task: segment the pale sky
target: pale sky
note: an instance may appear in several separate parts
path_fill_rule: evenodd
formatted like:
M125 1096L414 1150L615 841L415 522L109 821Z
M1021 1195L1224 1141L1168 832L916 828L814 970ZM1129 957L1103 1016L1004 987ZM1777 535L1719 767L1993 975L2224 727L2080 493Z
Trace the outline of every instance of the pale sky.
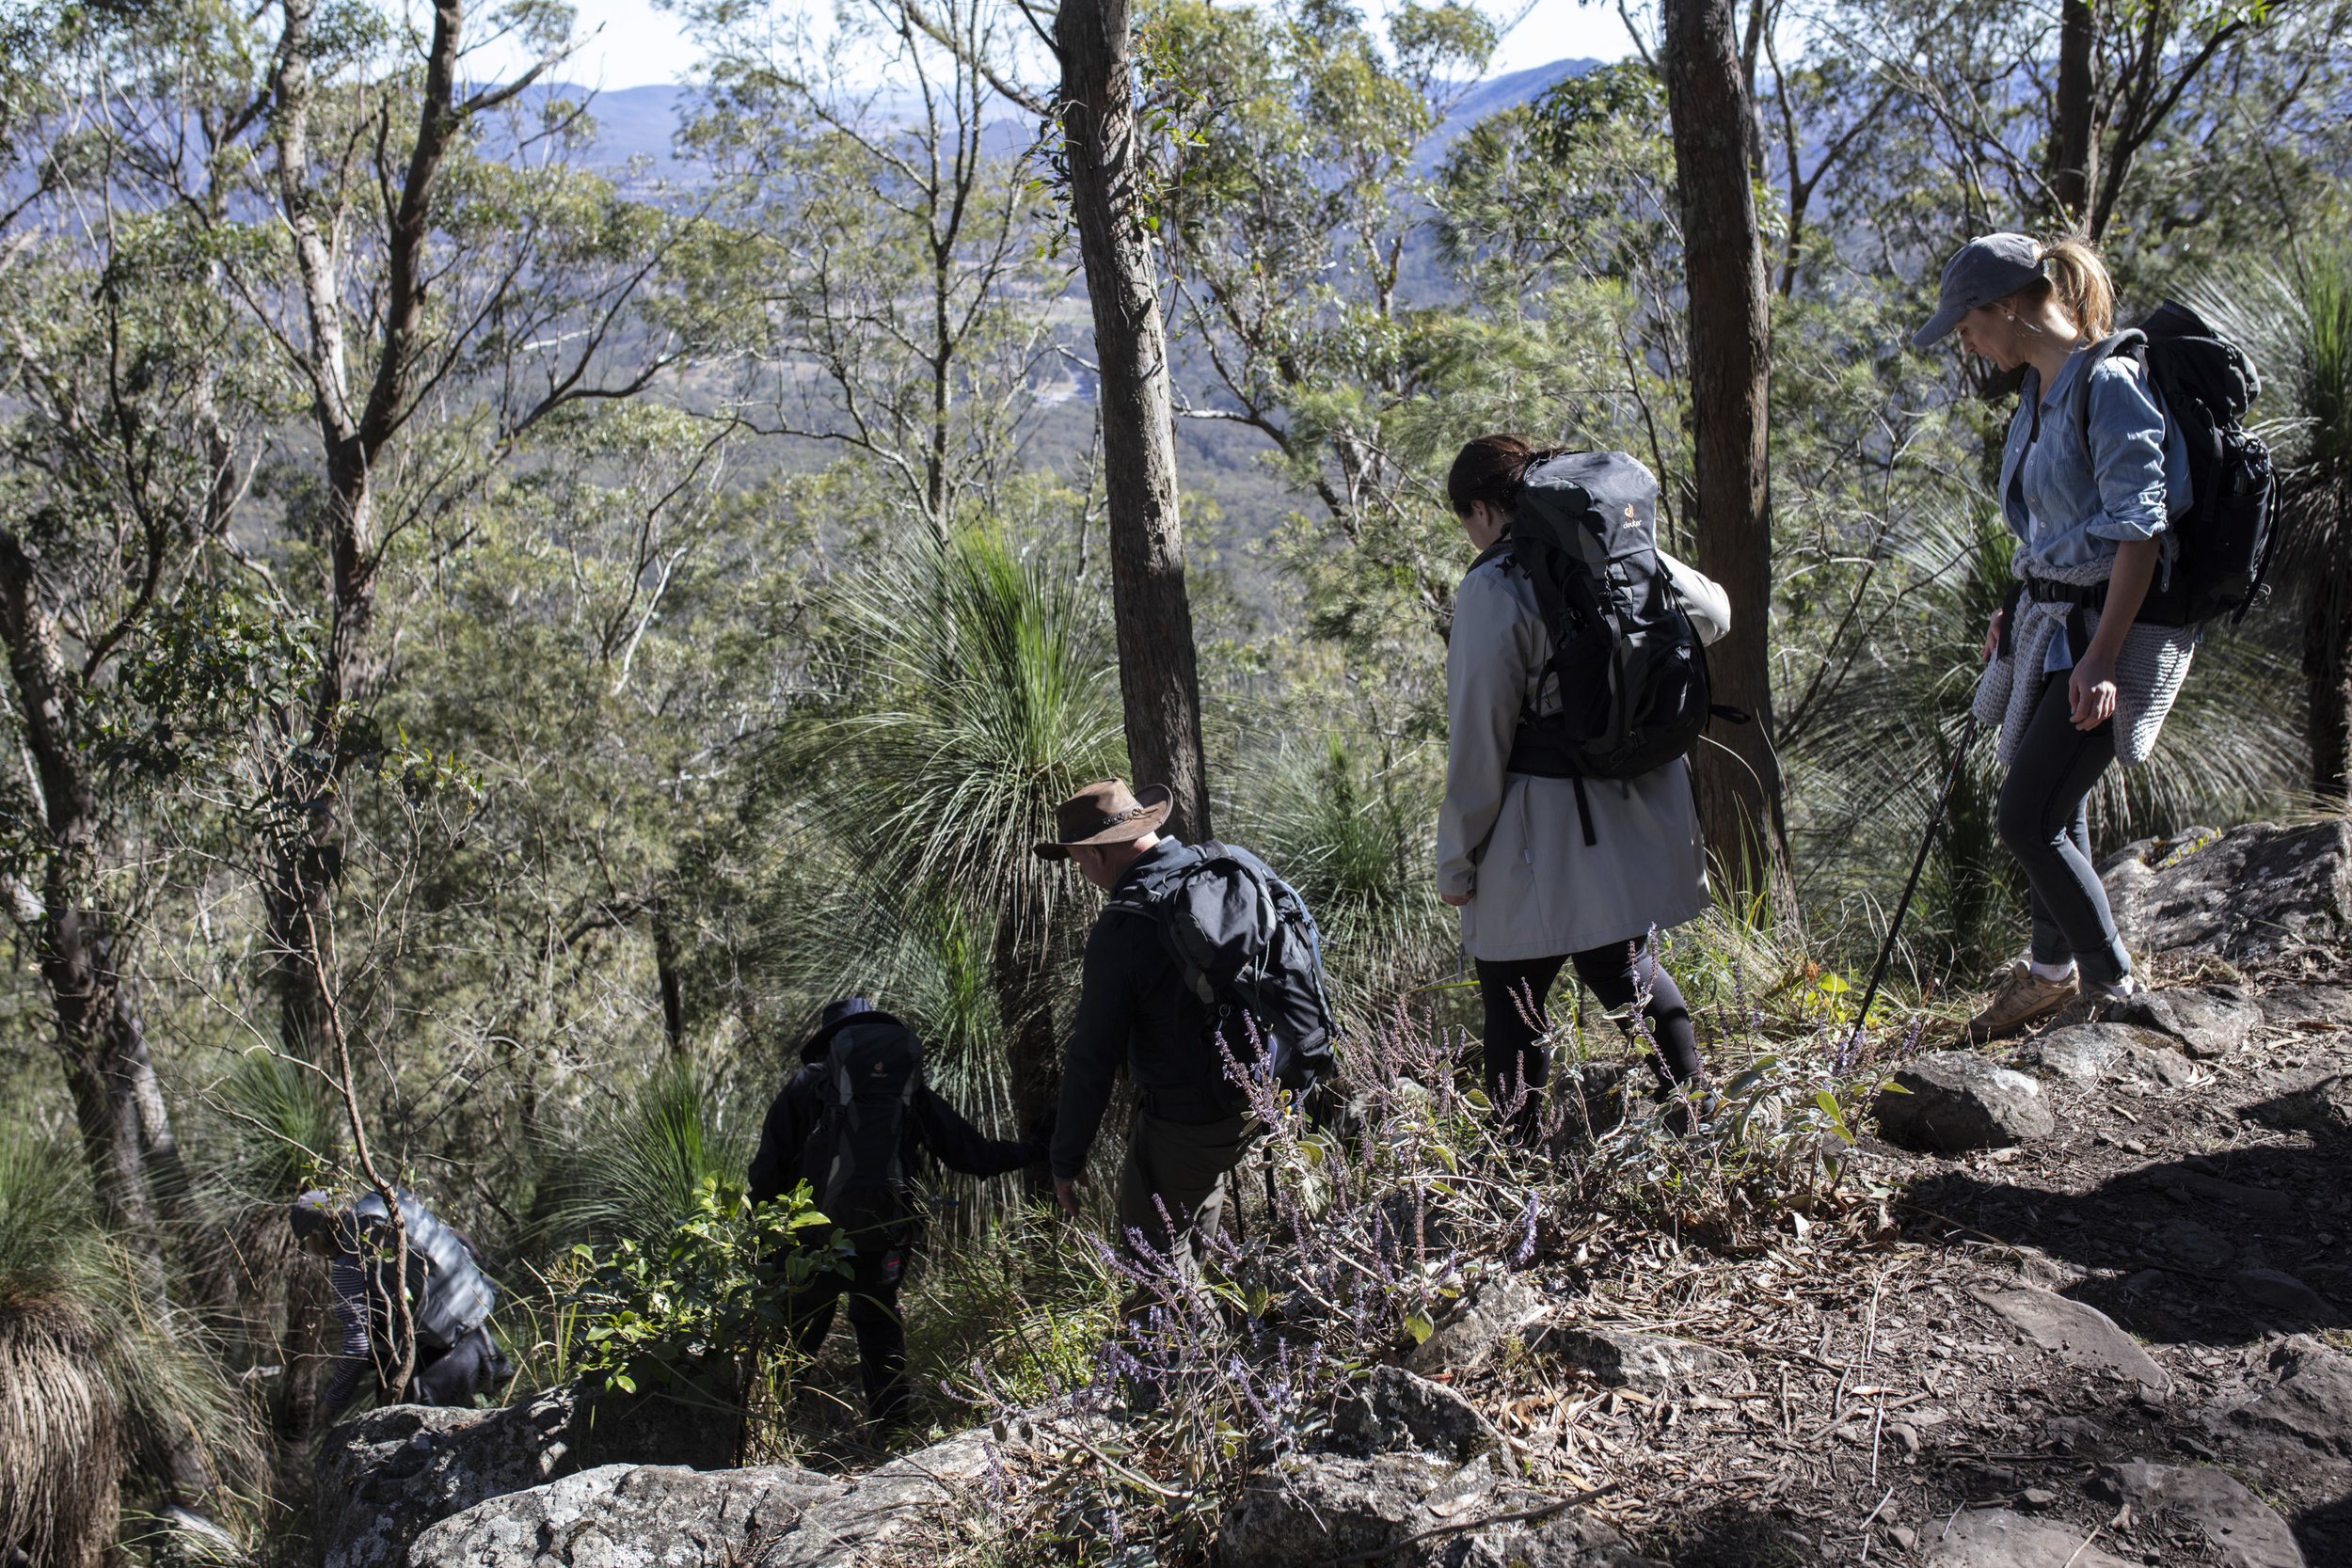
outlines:
M562 74L571 81L609 89L682 80L696 61L696 50L682 35L675 16L656 10L649 0L576 0L580 34L596 29L596 36ZM1579 4L1577 0L1538 0L1527 17L1506 39L1492 67L1497 75L1566 57L1621 58L1632 52L1625 28L1613 4Z

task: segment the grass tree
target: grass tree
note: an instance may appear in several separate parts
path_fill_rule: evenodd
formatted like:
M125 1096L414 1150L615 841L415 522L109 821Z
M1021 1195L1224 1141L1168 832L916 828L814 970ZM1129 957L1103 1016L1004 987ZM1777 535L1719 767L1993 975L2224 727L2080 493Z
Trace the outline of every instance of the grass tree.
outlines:
M2352 245L2341 244L2312 251L2290 267L2264 265L2249 269L2204 293L2199 308L2250 352L2266 381L2259 429L2271 442L2281 476L2273 521L2277 543L2269 580L2299 618L2311 795L2320 801L2341 804L2352 794Z
M202 1470L218 1475L246 1475L253 1446L243 1402L184 1325L153 1308L137 1259L99 1219L90 1183L77 1179L75 1163L28 1124L0 1125L0 1557L38 1568L94 1568L118 1557L117 1534L125 1479L169 1493L183 1484L192 1449Z
M813 942L838 955L837 990L892 979L892 958L925 950L943 998L969 992L953 980L984 972L1014 1112L1025 1125L1053 1102L1059 1071L1052 1006L1088 906L1073 909L1073 874L1033 858L1030 844L1052 835L1054 806L1088 782L1125 770L1116 666L1093 600L1033 552L1021 552L1002 534L967 529L883 562L834 590L813 668L818 692L787 719L767 761L773 796L790 801L798 829L820 845L833 881L864 896L803 902L782 911L769 942L785 950ZM838 945L848 926L863 932L855 948Z

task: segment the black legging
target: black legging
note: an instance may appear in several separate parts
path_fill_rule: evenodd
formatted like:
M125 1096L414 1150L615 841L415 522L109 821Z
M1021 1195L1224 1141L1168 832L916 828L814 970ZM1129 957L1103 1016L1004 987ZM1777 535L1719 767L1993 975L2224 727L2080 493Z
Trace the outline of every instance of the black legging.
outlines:
M898 1300L905 1264L904 1248L855 1252L850 1275L821 1274L787 1298L787 1321L802 1356L812 1358L822 1345L843 1298L847 1296L847 1315L855 1334L869 1419L881 1427L904 1420L912 1395L906 1376L906 1339Z
M1997 800L1996 825L2000 837L2020 862L2029 882L2033 959L2047 966L2077 962L2085 981L2113 983L2130 973L2129 957L2120 940L2103 885L2090 861L2087 816L2087 796L2116 754L2112 719L2085 733L2072 724L2068 673L2050 673Z
M1672 975L1656 963L1645 936L1569 955L1505 962L1476 961L1485 1018L1485 1075L1488 1095L1500 1112L1508 1114L1525 1085L1526 1099L1513 1123L1533 1129L1549 1076L1548 1053L1539 1041L1548 1022L1544 1003L1563 965L1573 962L1578 975L1610 1012L1627 1011L1645 989L1649 999L1644 1012L1656 1048L1648 1062L1662 1087L1692 1078L1702 1070L1690 1013ZM1630 1016L1618 1022L1619 1030L1631 1037Z

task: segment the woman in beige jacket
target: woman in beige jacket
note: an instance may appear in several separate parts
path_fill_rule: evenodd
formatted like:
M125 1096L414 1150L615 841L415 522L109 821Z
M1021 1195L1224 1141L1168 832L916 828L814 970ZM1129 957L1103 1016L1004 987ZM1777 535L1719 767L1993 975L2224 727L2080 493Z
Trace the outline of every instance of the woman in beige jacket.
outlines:
M1661 1091L1702 1071L1690 1015L1673 978L1651 956L1650 933L1695 918L1708 904L1701 841L1687 767L1681 758L1629 780L1584 780L1591 832L1582 829L1575 780L1510 772L1505 766L1523 710L1549 716L1563 705L1549 671L1551 643L1529 579L1505 552L1484 555L1507 535L1525 471L1543 456L1514 436L1472 440L1458 455L1449 475L1449 498L1481 557L1458 590L1448 652L1449 767L1437 845L1438 892L1461 911L1462 942L1479 975L1485 1020L1486 1078L1489 1096L1522 1138L1534 1130L1548 1076L1545 1001L1563 966L1569 964L1629 1036L1634 1004L1640 998ZM1660 550L1661 561L1702 641L1713 642L1729 627L1728 598L1715 583Z

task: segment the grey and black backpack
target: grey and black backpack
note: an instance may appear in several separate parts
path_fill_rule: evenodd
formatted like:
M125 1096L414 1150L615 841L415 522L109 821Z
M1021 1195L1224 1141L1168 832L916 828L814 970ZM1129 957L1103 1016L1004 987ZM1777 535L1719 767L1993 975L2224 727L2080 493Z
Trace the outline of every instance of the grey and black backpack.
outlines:
M1211 841L1189 847L1142 880L1133 893L1107 907L1151 917L1190 990L1210 1009L1211 1028L1239 1067L1300 1097L1336 1075L1331 1045L1336 1024L1326 995L1317 927L1301 896L1255 856L1240 848Z
M870 1015L834 1033L827 1056L816 1065L821 1105L820 1117L804 1150L802 1170L819 1211L862 1251L903 1245L910 1240L919 1215L903 1164L904 1133L913 1098L923 1083L921 1041L911 1028L882 1015Z
M1555 715L1523 709L1506 767L1515 773L1575 780L1584 842L1596 843L1582 780L1627 779L1649 772L1691 752L1711 716L1745 722L1746 714L1713 704L1705 649L1659 560L1656 545L1657 480L1642 463L1622 451L1585 451L1552 456L1528 468L1508 536L1479 557L1479 563L1501 557L1529 578L1553 646L1549 667L1563 705Z
M430 1350L448 1351L486 1321L497 1305L498 1292L462 1235L440 1220L411 1193L398 1193L407 1248L407 1293L418 1345ZM380 1193L367 1192L352 1207L359 1255L368 1263L372 1336L384 1344L397 1342L397 1312L391 1288L391 1260L396 1250L387 1207Z

